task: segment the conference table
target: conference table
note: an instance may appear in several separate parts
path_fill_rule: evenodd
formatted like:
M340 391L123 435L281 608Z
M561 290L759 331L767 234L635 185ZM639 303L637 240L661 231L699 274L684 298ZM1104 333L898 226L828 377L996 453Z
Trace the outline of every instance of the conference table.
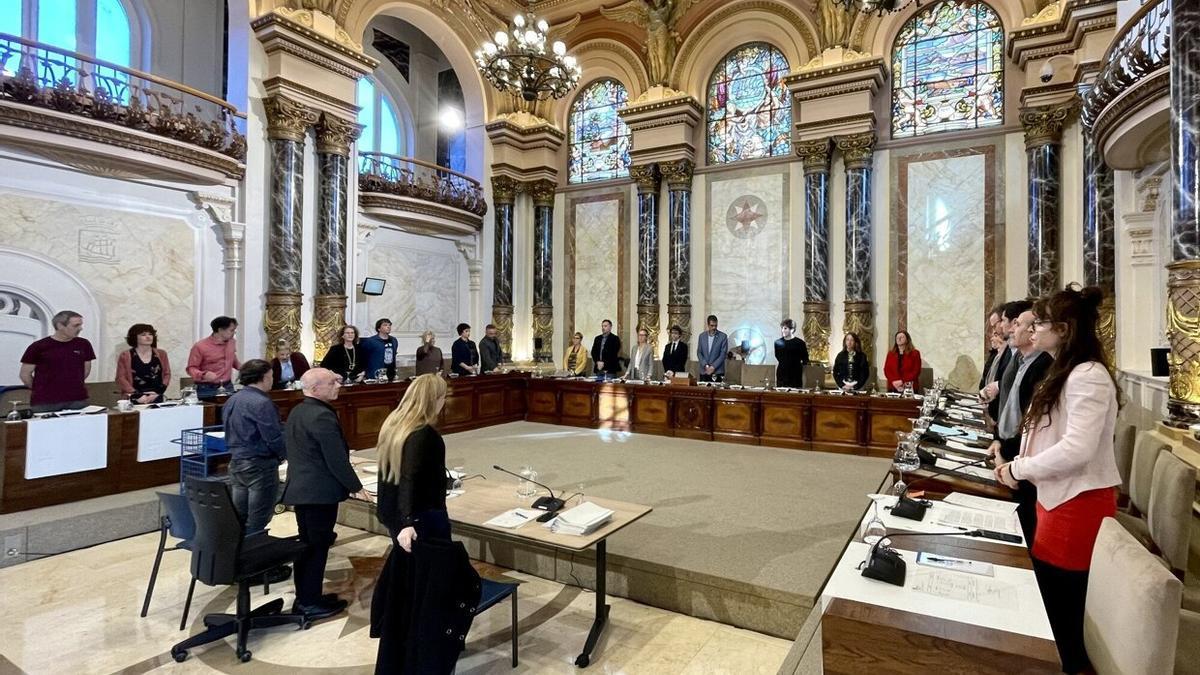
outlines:
M862 530L850 541L826 583L819 602L824 611L821 621L824 673L894 672L900 673L961 672L986 673L1060 673L1057 652L1025 544L937 534L955 529L937 522L936 512L946 504L935 500L922 521L908 521L890 515L885 508L896 501L894 497L874 496L880 505L868 507L863 523L875 512L880 514L892 544L908 565L904 587L862 577L859 565L867 559L870 546L863 541ZM993 565L991 577L917 565L917 552Z
M891 395L845 394L817 391L784 391L753 387L676 386L641 382L597 381L592 379L539 377L521 371L448 378L448 393L437 427L446 434L522 420L581 427L796 449L891 457L895 448L895 432L908 430L919 409L919 400ZM93 417L104 419L106 433L103 466L75 466L71 472L52 476L27 475L30 425L53 424L55 420L7 422L0 426L4 454L0 484L0 513L8 513L163 485L179 479L178 456L138 462L142 412L107 411ZM406 391L408 380L344 386L333 405L351 449L374 448L381 426ZM301 391L279 390L269 393L284 419L303 398ZM201 406L203 425L218 423L224 396ZM59 452L75 452L68 443Z

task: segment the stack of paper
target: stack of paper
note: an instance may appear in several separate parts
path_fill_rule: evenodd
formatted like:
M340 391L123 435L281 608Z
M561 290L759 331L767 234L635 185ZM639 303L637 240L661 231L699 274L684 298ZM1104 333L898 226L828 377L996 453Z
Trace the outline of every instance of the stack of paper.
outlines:
M968 508L959 508L944 504L936 510L936 522L943 525L973 529L983 529L1013 534L1019 534L1018 524L1014 514L1004 514Z
M542 512L534 509L516 508L505 512L485 522L485 525L510 529L516 529L540 516Z
M610 520L615 513L611 510L597 505L591 502L583 502L577 506L561 513L555 518L546 524L554 532L563 534L586 535L596 530Z
M999 500L962 493L952 492L944 498L944 502L970 508L1004 514L1012 514L1018 506L1015 502Z

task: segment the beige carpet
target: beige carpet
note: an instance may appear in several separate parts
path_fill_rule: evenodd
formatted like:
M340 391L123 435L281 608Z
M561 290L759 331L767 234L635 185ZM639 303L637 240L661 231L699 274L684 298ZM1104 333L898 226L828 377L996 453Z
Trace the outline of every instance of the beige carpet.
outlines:
M519 422L446 436L447 463L516 486L517 481L490 468L494 463L516 472L526 463L538 470L540 480L569 494L581 489L587 494L653 506L652 514L610 538L609 554L761 587L801 599L811 605L867 507L866 494L878 489L891 464L887 460L843 455L590 430L525 422Z

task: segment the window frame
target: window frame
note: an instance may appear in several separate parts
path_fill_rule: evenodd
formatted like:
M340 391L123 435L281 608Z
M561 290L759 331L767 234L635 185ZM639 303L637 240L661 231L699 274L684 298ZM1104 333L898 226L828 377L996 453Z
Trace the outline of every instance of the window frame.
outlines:
M124 10L129 29L130 38L129 63L118 65L137 70L148 71L150 48L148 37L149 31L146 25L143 9L139 4L130 0L115 0ZM98 0L75 0L75 48L70 50L96 58ZM41 8L41 0L19 0L21 11L21 37L38 42L43 42L38 34L38 26Z
M775 53L783 60L784 68L775 71L780 74L781 79L788 75L792 66L783 50L776 45L766 40L753 40L738 45L726 52L715 64L708 78L704 93L705 98L704 109L704 123L705 161L707 166L717 166L749 161L764 161L792 155L791 129L793 121L792 98L790 92L785 95L786 106L769 108L773 122L775 112L786 110L788 118L787 131L783 136L785 147L778 153L772 151L760 157L739 157L732 159L714 160L714 137L711 101L713 89L719 76L724 74L730 60L741 50L754 46L765 46L772 55L773 62ZM757 76L771 72L770 68ZM738 78L725 80L731 82Z
M625 103L614 105L614 112L629 103L629 88L618 78L610 76L601 76L580 87L567 108L567 154L566 171L568 184L577 185L629 178L632 161L627 150L623 157L624 165L618 169L616 175L599 178L584 179L581 169L577 180L572 151L577 144L575 140L575 124L574 120L576 113L585 110L601 109L601 107L593 108L584 108L580 107L587 93L597 86L607 83L614 83L624 91ZM632 150L632 132L624 121L618 116L617 133L610 138L619 139L624 136L629 139L629 150Z
M376 75L365 75L358 82L370 81L373 94L371 103L372 125L368 130L372 138L364 139L365 133L356 142L357 152L362 153L369 152L386 154L401 157L408 157L407 149L409 140L404 124L404 120L396 99L391 93L385 83ZM382 137L382 122L385 101L395 123L397 146L396 152L386 152L380 148ZM361 124L362 105L357 100L359 82L356 85L356 104L360 109L356 116L356 123ZM364 141L370 140L369 146Z

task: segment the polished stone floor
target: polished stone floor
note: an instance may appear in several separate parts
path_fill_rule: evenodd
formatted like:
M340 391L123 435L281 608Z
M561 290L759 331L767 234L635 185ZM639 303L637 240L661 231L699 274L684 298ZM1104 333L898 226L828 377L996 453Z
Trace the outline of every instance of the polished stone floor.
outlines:
M18 565L0 571L0 673L154 673L215 672L297 675L322 672L352 675L372 672L377 643L368 636L369 604L374 580L388 545L387 538L341 527L327 570L326 591L335 591L352 600L349 613L300 631L282 627L250 639L253 662L238 664L230 641L195 650L184 664L175 664L169 656L170 646L186 634L177 630L188 581L188 553L167 552L149 614L145 619L138 616L158 536L152 533ZM678 673L775 673L787 653L789 642L611 597L610 623L586 672L668 675ZM591 624L593 593L526 575L492 568L482 572L520 580L520 665L515 671L509 667L509 608L505 602L475 620L457 674L578 672L573 663ZM234 591L197 586L188 631L199 631L203 613L232 611ZM276 517L271 526L274 534L293 534L295 526L290 512ZM271 596L291 601L291 583L273 587ZM264 600L260 591L254 598L255 605Z

